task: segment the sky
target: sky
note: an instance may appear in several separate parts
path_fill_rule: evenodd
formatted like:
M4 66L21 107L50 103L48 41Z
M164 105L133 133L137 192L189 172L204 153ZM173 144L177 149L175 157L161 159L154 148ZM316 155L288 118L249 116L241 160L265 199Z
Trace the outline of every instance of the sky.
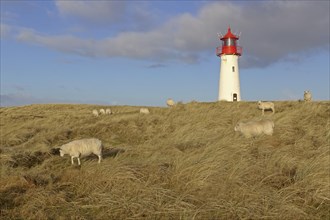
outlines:
M218 34L225 34L230 25L232 31L240 36L239 43L244 50L239 60L239 66L242 101L271 100L294 100L303 99L304 90L311 90L314 100L329 100L329 50L330 46L329 21L330 4L328 0L304 1L196 1L91 1L47 0L43 1L25 0L1 0L1 48L1 78L0 102L1 106L15 106L39 103L76 103L107 105L164 106L167 98L186 103L191 101L210 102L217 101L218 95L220 60L215 53L215 48L221 45Z

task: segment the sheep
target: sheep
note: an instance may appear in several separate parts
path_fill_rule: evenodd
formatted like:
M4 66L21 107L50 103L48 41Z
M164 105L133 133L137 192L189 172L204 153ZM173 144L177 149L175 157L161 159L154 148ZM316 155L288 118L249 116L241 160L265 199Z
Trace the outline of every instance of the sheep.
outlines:
M272 114L276 113L275 112L275 107L274 103L270 102L266 102L258 101L258 109L261 109L262 111L262 115L264 115L264 111L267 110L272 110Z
M169 98L170 99L167 99L166 103L168 107L172 107L176 104L173 99Z
M110 114L108 115L112 114L112 112L110 108L108 108L105 110L105 114Z
M271 136L273 133L274 126L274 122L272 120L266 119L262 119L260 120L253 120L245 122L238 122L235 127L234 130L243 134L246 138L255 137L262 134L263 133Z
M150 112L148 108L140 108L140 113L143 114L150 114Z
M312 95L310 91L308 90L306 91L304 91L304 100L305 102L309 102L312 101Z
M99 115L98 111L95 109L92 111L92 114L96 117L100 116Z
M106 113L104 109L100 109L99 113L100 111L100 114L105 114Z
M78 162L78 165L81 165L80 161L80 157L83 156L87 156L93 153L94 154L98 156L98 163L100 163L102 159L102 147L103 149L102 143L99 139L93 138L89 139L85 139L75 140L66 144L62 145L59 149L60 153L61 158L62 157L66 154L69 154L71 157L71 162L73 166L74 164L73 158L77 158Z

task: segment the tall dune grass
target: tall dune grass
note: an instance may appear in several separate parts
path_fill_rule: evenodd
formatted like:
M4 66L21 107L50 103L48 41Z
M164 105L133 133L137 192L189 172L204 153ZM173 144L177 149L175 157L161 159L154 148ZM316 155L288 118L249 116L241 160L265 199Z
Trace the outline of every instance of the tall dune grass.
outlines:
M116 114L93 117L92 110L109 107L92 105L34 105L19 107L0 108L1 144L0 218L5 219L330 219L330 102L313 102L309 103L289 102L275 102L276 114L266 112L265 116L275 121L274 136L264 136L248 139L235 132L233 128L238 121L262 117L255 103L249 102L227 103L226 102L181 104L173 108L150 107L150 115L138 114L140 106L110 106ZM82 159L82 166L72 166L69 157L60 157L53 148L73 140L92 137L101 139L105 145L103 162L98 165L96 155Z

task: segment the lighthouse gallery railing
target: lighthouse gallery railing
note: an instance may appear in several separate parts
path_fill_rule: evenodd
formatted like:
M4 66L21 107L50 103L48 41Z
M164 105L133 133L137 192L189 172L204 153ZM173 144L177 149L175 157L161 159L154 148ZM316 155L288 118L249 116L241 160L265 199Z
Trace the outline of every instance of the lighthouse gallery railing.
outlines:
M226 46L220 46L216 48L216 55L219 56L223 53L221 52L224 51L224 47L228 47ZM241 55L242 53L242 47L240 46L236 46L236 53L233 54L237 54Z

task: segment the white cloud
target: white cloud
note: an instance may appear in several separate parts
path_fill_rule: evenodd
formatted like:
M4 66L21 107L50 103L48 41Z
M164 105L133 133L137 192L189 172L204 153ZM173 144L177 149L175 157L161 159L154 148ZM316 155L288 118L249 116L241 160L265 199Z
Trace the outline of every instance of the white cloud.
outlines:
M12 30L11 26L4 24L1 23L0 26L0 37L3 38L8 37L10 34Z
M61 15L66 16L70 16L90 22L95 23L109 23L115 22L123 18L126 2L124 1L65 1L57 0L56 5Z
M19 16L15 13L13 13L9 11L7 11L1 10L1 21L12 21L16 20Z
M57 0L55 4L60 15L64 19L68 19L72 18L77 22L79 26L86 26L90 28L95 28L112 29L116 28L121 31L130 30L135 30L144 31L149 30L156 25L158 13L150 8L150 2L137 2L117 1L100 1L96 0L84 1L65 1Z
M155 64L153 64L146 67L149 68L153 68L151 69L156 68L162 68L166 67L166 65L159 63Z
M162 25L152 30L143 32L122 32L113 37L97 40L85 39L71 35L48 36L32 30L21 30L16 39L29 43L34 43L48 48L66 53L77 54L81 56L98 57L123 57L137 59L147 59L163 63L168 60L175 60L189 63L198 61L203 53L215 56L214 52L219 43L216 33L220 31L224 34L229 24L235 32L236 29L242 31L241 42L243 49L242 63L244 67L262 67L281 60L288 60L297 54L308 51L312 49L329 48L329 2L262 2L247 4L238 4L223 2L213 2L205 5L196 16L187 13L173 18ZM114 21L118 18L117 11L123 12L120 6L115 6L114 2L93 1L83 2L57 1L57 5L63 14L69 14L88 19L106 19ZM116 12L111 11L118 7Z
M23 92L27 90L26 89L25 86L19 84L15 84L11 86L17 91Z
M36 103L44 103L39 99L34 97L23 93L12 93L10 94L1 94L0 97L0 106L2 107L11 106L15 106L31 104Z
M55 49L62 52L69 53L77 54L83 56L94 56L95 50L93 47L93 40L86 40L75 37L71 35L50 36L42 35L30 29L22 29L18 35L17 34L17 39L20 41L33 43L39 45L45 46L52 49Z

